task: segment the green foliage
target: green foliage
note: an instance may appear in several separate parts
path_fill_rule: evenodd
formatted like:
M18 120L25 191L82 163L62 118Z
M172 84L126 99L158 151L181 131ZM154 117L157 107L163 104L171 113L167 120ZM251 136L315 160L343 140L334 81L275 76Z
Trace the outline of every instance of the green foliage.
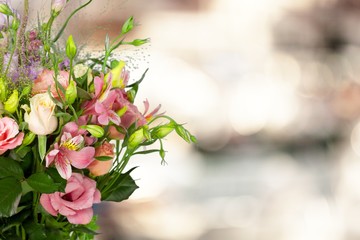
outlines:
M44 172L41 172L33 174L28 178L27 177L26 182L36 191L42 193L52 193L59 190L57 189L59 188L54 182L54 181L49 175Z
M129 198L131 195L138 187L135 182L130 175L130 173L136 168L133 168L127 172L123 174L113 174L112 177L115 181L113 182L113 186L109 192L103 194L102 196L102 200L109 201L120 202Z
M0 179L0 197L1 195L0 202L0 217L9 217L15 214L21 197L22 191L21 184L19 180L14 177L8 177Z
M12 177L17 179L20 180L23 178L23 171L20 165L15 161L10 158L0 157L0 179L8 177Z

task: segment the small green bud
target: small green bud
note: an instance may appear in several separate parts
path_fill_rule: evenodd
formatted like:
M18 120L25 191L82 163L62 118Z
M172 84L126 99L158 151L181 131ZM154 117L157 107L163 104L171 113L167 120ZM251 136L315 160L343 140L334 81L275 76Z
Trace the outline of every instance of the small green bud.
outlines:
M147 140L151 140L151 135L148 129L148 125L144 125L143 128L143 132L144 136Z
M34 140L36 136L36 134L34 134L34 133L30 131L30 132L27 133L24 138L22 144L24 146L26 146L32 143Z
M50 50L50 45L47 43L45 43L44 46L44 50L47 52L51 51Z
M0 101L3 102L6 100L7 96L7 85L5 84L5 80L2 78L0 78Z
M149 42L149 39L136 39L134 40L130 43L130 44L134 46L140 46Z
M17 90L14 90L13 92L8 99L4 104L4 109L10 113L14 113L16 110L18 106L19 102L19 95Z
M30 94L31 90L31 86L25 86L22 91L21 96L28 96L26 95Z
M159 152L159 154L163 162L165 159L165 151L162 147Z
M74 59L74 56L75 58L77 52L77 48L72 35L70 35L67 40L66 45L66 54L69 58L70 59Z
M8 5L4 3L0 3L0 13L2 13L9 16L13 15L13 12Z
M172 123L168 123L170 124L163 125L156 128L152 133L153 138L160 139L164 138L165 137L172 132L175 128L174 124Z
M136 94L136 91L132 89L131 89L126 92L127 94L128 99L132 104L134 102Z
M77 90L76 86L75 81L71 80L70 81L69 85L66 90L65 95L66 102L70 105L74 103L77 97Z
M91 135L97 138L101 138L104 134L105 132L103 128L97 125L84 125L79 128L87 130Z
M131 17L127 19L125 23L123 24L122 29L122 34L125 34L132 30L134 26L134 20L132 16Z
M15 16L11 24L11 28L16 31L19 27L20 25L20 20L16 17Z
M128 149L133 150L141 144L145 139L144 133L144 129L142 128L140 128L130 135L128 143Z
M128 108L129 107L125 106L116 112L119 117L122 117L126 112Z

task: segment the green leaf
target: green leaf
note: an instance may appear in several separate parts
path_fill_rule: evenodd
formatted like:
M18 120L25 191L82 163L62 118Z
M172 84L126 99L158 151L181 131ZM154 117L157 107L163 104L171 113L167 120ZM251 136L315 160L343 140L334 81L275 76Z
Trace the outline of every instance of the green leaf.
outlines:
M107 201L111 201L120 202L129 198L131 195L138 187L135 182L130 175L130 173L136 168L133 168L127 172L123 174L118 174L118 178L114 184L114 187L109 195L110 196L105 196L103 200Z
M46 234L45 231L45 226L44 224L40 224L30 221L29 221L25 223L24 226L26 232L29 236L29 240L46 240L48 239Z
M92 235L98 235L98 233L90 229L85 226L78 226L71 229L74 231L84 233Z
M25 157L25 155L31 151L31 147L27 146L22 146L16 150L16 153L21 159Z
M30 176L26 181L33 189L41 193L52 193L57 191L58 190L58 186L56 186L52 178L47 174L43 172L39 173L36 173Z
M53 180L56 183L54 183L57 187L59 192L65 192L65 188L67 183L67 181L60 176L56 168L50 167L52 168L47 168L46 171Z
M81 88L77 87L77 94L80 99L88 100L92 99L91 95L86 91Z
M40 159L42 161L44 160L46 152L46 145L47 137L43 135L38 135L38 147Z
M101 161L108 161L113 159L113 157L107 156L99 156L95 157L96 160Z
M14 177L20 180L21 179L23 178L23 171L19 164L15 161L9 158L1 157L0 158L0 180L1 178L10 177Z
M12 177L6 177L8 178L1 179L0 182L0 217L9 217L15 214L20 200L21 198L22 190L20 182L16 178Z

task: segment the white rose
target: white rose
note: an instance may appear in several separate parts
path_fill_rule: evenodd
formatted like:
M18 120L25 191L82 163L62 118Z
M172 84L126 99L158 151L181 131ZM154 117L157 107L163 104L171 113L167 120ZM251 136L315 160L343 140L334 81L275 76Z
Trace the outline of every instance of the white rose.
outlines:
M24 118L28 125L30 131L38 135L47 135L55 131L58 125L58 121L54 113L55 107L56 106L50 97L48 93L43 93L41 94L37 94L30 99L30 113L28 107L29 106L22 107L26 110Z

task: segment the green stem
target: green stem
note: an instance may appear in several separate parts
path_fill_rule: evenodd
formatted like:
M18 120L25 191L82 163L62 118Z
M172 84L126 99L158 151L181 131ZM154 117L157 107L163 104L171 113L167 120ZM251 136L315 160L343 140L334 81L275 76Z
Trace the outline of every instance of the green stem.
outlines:
M104 61L102 67L102 71L105 75L106 65L107 61L110 55L110 53L106 50L104 58Z
M70 20L73 16L75 14L80 10L88 5L93 1L91 0L89 0L89 1L72 12L72 13L67 19L60 30L56 36L53 40L54 43L58 40L64 31Z
M8 61L8 62L5 72L5 76L7 76L8 72L9 71L13 56L15 52L16 48L17 47L13 47L10 57ZM16 43L16 39L17 39L15 35L15 41Z
M22 240L26 240L26 234L25 230L23 226L21 226L22 238Z

